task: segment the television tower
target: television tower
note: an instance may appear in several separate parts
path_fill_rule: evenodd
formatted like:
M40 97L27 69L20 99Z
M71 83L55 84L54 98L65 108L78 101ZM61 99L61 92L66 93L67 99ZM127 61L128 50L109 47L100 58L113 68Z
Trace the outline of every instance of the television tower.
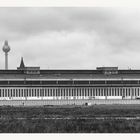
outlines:
M2 48L5 53L5 70L8 70L8 53L10 50L10 46L8 45L8 41L6 39L3 46L3 48Z

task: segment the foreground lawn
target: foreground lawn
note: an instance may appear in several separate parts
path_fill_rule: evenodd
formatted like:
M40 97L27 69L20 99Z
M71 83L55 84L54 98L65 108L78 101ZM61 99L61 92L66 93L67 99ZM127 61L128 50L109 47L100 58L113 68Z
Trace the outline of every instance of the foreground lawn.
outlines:
M96 105L94 106L87 107L83 106L56 106L34 107L0 107L0 132L3 133L139 133L140 131L140 120L122 120L110 119L110 117L114 117L118 116L122 117L140 117L140 105ZM95 118L98 117L107 117L108 119L99 120ZM71 118L69 119L64 119L66 118ZM82 118L84 117L85 119ZM57 119L60 118L62 119Z

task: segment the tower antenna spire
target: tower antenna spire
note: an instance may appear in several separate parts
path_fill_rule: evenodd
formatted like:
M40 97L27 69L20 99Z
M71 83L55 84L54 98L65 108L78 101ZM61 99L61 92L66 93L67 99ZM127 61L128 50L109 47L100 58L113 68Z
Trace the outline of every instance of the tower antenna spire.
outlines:
M8 53L10 50L10 45L9 47L8 42L9 41L5 40L2 50L4 51L5 55L5 70L8 70Z

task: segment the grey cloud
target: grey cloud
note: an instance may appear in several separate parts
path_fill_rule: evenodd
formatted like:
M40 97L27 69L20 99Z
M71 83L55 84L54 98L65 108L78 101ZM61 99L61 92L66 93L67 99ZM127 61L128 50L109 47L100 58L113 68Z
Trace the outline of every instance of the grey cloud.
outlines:
M2 44L5 39L8 39L12 49L9 56L10 58L10 67L14 68L18 65L21 56L24 56L27 64L32 66L32 64L39 65L43 68L47 68L48 66L54 68L94 68L99 65L118 65L122 67L125 66L134 64L135 68L139 66L137 59L140 57L134 57L133 60L131 59L132 55L138 55L138 50L140 53L140 40L139 42L140 30L139 26L140 24L140 9L130 9L126 8L122 9L106 8L0 8L0 43ZM0 65L3 66L3 57L0 61ZM3 52L0 52L0 55L3 56Z

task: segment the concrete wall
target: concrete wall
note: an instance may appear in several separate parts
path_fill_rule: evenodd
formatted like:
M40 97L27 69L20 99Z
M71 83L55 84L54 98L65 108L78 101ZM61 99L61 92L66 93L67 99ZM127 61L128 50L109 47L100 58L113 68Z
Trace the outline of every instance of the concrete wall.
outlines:
M11 100L13 101L7 100L1 100L0 102L0 106L6 105L15 106L36 106L51 105L85 105L87 103L88 105L103 104L140 104L140 100L123 100L115 99L103 100L99 99L101 100L95 99L97 100L25 100L27 101L23 100L25 101L21 100Z

